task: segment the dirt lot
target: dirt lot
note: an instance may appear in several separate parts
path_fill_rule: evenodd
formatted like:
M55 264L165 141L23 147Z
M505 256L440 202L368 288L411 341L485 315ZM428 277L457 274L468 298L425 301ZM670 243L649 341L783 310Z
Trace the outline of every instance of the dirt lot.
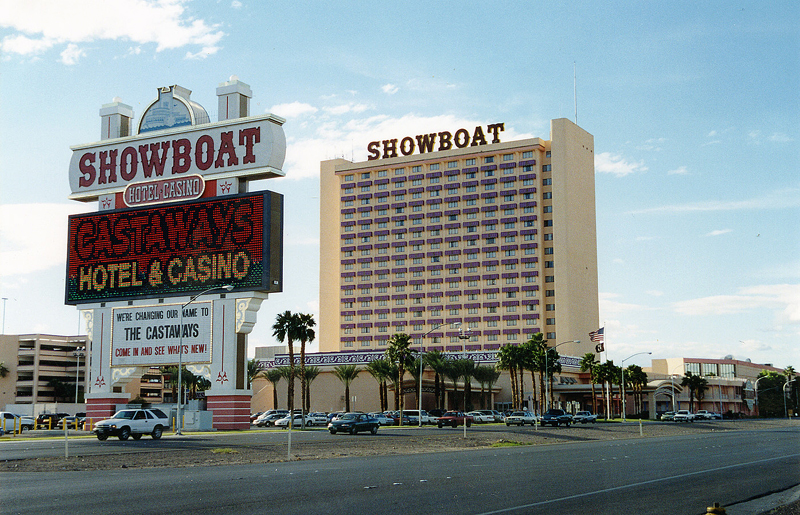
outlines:
M571 442L662 437L718 431L757 430L784 426L795 423L782 420L749 420L745 421L721 421L689 424L673 423L643 423L641 429L638 424L599 423L572 428L543 428L538 431L533 429L516 432L507 431L503 424L484 426L490 430L469 432L466 439L453 436L461 429L445 429L433 435L419 433L413 428L402 430L404 437L387 439L342 437L313 443L293 443L292 457L299 460L324 459L354 456L390 455L476 449L502 445L545 445ZM262 442L257 445L240 444L204 450L174 450L113 455L85 456L0 461L0 472L12 470L16 472L106 470L123 468L183 467L208 466L243 463L265 463L287 461L287 451L285 443L266 445Z

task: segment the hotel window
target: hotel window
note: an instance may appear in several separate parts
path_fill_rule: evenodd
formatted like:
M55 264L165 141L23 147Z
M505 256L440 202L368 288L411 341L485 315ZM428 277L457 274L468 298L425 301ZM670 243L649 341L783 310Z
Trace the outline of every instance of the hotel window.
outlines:
M387 183L383 183L383 184L378 185L378 190L384 190L388 189L388 185Z
M348 200L344 202L344 206L353 206L354 204L355 203L351 200Z
M486 267L486 271L496 271L496 265L487 265Z
M488 170L484 172L484 177L491 177L495 175L495 172L492 170Z
M421 167L420 165L416 165L411 167L411 173L417 173L421 171Z
M523 172L532 172L533 170L533 166L529 165L525 165L524 167L523 165Z
M543 250L545 250L544 254L547 255L552 255L553 253L553 249L552 247L548 247Z
M420 218L412 220L412 225L422 225L423 223L423 219Z
M449 315L458 315L459 313L459 309L450 309L449 311Z
M433 177L429 179L429 183L434 184L441 182L439 177Z
M449 161L447 164L447 168L449 169L453 169L458 167L458 162L456 161Z
M542 198L545 199L552 199L552 192L543 192Z
M487 341L498 341L498 335L493 334L491 335L487 335Z
M545 310L548 311L555 311L555 304L546 304Z
M440 262L440 256L434 256L430 258L430 262L432 263L436 263Z
M553 234L551 233L547 233L545 234L544 235L544 241L552 241L553 239Z
M552 227L553 225L553 221L551 220L544 220L544 227Z
M458 202L456 201L449 201L448 204L448 208L455 208L458 206Z
M486 164L493 163L494 161L494 157L492 156L488 156L484 158L484 163Z
M554 276L545 276L545 282L548 283L553 283L554 281Z
M488 251L490 252L486 252L485 255L486 258L492 258L496 257L496 252L494 251Z
M506 322L506 326L516 326L517 324L517 320L507 320Z
M476 162L475 158L469 158L465 160L465 166L471 166L476 164Z
M344 218L345 219L350 219L354 218L354 213L345 213Z
M467 282L467 286L470 287L477 287L478 285L478 281L476 280L471 280Z
M522 158L525 159L529 159L533 157L533 152L531 151L525 151L524 153L523 151Z
M554 261L545 261L545 268L554 268Z
M546 151L546 156L547 158L551 157L551 151L547 150L549 151Z
M543 208L543 212L546 213L552 213L553 211L553 207L551 206L544 206Z
M377 209L377 216L385 216L387 213L387 208Z
M432 216L434 217L430 217L429 221L432 223L436 223L440 222L440 217L438 216Z
M370 186L362 186L360 191L363 193L364 192L370 192Z
M484 189L487 190L494 190L495 188L495 184L486 184ZM490 199L488 197L487 200L488 201L491 199L491 202L494 202L494 197L490 197Z
M403 194L397 194L399 195L395 195L395 200L399 201L404 200L405 195Z
M517 278L515 277L509 277L505 279L505 284L510 285L516 284L517 282Z
M508 257L514 256L516 255L516 251L512 249L505 251L505 256Z
M378 332L383 333L388 332L388 327L386 326L382 326L378 328ZM381 344L383 344L382 342Z
M515 270L517 266L515 263L509 263L504 265L505 270Z
M525 279L525 283L534 283L536 278L532 276L526 276Z
M431 272L430 270L430 275L433 276L440 276L441 274L441 270L432 270Z
M347 245L351 245L354 243L354 239L351 237L349 238L345 238L344 240L344 244Z
M512 298L516 298L517 295L515 294L518 292L512 291L508 292L506 292L505 298L511 299Z
M451 241L453 242L449 242L449 248L457 248L459 246L457 241Z
M405 225L404 221L403 220L399 220L395 222L395 226L397 227L401 227Z
M403 233L399 233L395 235L395 240L401 240L405 239L405 234Z
M351 175L345 175L344 178L345 181L348 182L354 181L354 175L350 174Z
M371 199L367 198L363 199L361 199L361 204L364 205L369 205Z
M378 171L377 174L378 177L383 177L387 176L387 170L380 170L382 171Z
M515 242L515 236L505 236L504 238L504 242L509 243Z
M522 186L527 186L534 185L534 180L532 179L524 179L522 183L524 185ZM528 197L526 198L530 198L532 197Z
M548 297L552 297L555 295L555 291L553 290L546 290L545 292L545 296Z
M394 170L394 174L397 175L402 175L404 172L404 168L398 168Z
M552 184L552 179L550 178L545 178L547 179L543 179L542 184L545 186L551 186Z
M353 329L351 328L346 328L343 330L343 334L353 334ZM346 343L346 346L352 346L352 344L353 343L350 342Z
M429 192L429 197L439 197L440 195L440 191L438 190L433 190Z
M548 165L542 165L542 172L548 172L552 171L552 165L550 164L546 164Z
M504 224L504 228L507 229L511 229L515 228L515 222L507 222L505 223Z
M361 179L364 180L369 179L370 177L370 172L365 172L361 174Z
M514 195L504 195L504 202L513 202L514 200Z

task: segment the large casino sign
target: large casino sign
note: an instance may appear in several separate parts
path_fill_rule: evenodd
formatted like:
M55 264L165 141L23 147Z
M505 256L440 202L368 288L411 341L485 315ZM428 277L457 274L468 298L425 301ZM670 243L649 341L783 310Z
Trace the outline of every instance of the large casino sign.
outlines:
M282 290L282 254L283 196L271 191L248 193L243 185L252 180L283 176L282 168L285 156L284 120L274 115L246 116L246 97L226 94L232 90L249 92L249 87L235 80L217 89L221 114L231 108L233 114L211 124L204 108L188 98L191 92L177 85L158 89L158 97L144 110L135 135L130 136L132 111L122 103L108 104L101 111L103 134L101 142L74 146L69 168L70 198L86 202L99 200L100 211L69 217L66 290L66 304L187 296L216 286L233 285L236 291L278 292Z

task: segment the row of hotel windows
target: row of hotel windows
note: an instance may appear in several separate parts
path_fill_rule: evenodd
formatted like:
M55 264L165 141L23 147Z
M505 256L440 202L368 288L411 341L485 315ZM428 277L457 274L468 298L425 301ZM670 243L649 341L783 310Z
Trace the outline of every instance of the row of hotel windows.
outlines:
M392 201L396 202L405 201L407 193L411 199L422 199L424 191L416 191L409 194L404 190L395 190L391 192L393 197ZM503 194L505 202L515 202L515 195L519 195L522 200L529 200L536 199L536 191L530 191L523 193ZM353 188L346 188L341 191L342 202L345 207L353 206L355 201ZM442 197L442 190L438 189L427 190L428 198ZM445 189L445 195L459 196L458 186ZM364 195L360 200L360 205L371 205L373 200L371 196ZM477 185L464 186L464 193L478 193ZM496 188L496 184L486 184L482 186L484 192L493 192ZM485 197L484 204L490 204L495 203L497 195ZM504 182L503 189L514 189L517 185L513 182ZM464 199L465 205L476 205L476 199ZM375 196L379 201L389 202L388 192L386 196ZM548 178L541 181L544 186L552 186L552 180ZM369 193L371 186L361 186L361 193ZM534 185L534 180L523 180L523 185ZM382 184L377 186L379 190L388 189L388 184ZM456 207L459 199L449 202L454 205L448 207ZM549 199L553 197L547 192L542 198ZM402 188L403 184L397 183L392 188Z
M426 245L422 243L415 243L410 246L412 252L417 251L422 251L426 249L437 249L441 248L441 242L433 242ZM497 243L497 236L489 236L483 238L483 245L493 245ZM502 236L502 243L514 243L517 241L516 231L514 235ZM531 234L522 234L522 241L536 241L536 233ZM398 253L402 253L406 252L406 245L400 245L391 248L392 252ZM353 257L355 251L349 248L342 251L343 257ZM372 248L359 250L361 256L370 256L372 252ZM378 254L388 254L389 250L388 246L384 247L376 248ZM464 240L467 246L477 246L478 239ZM455 248L459 247L458 240L446 242L449 248ZM552 241L553 233L547 233L543 235L544 241ZM553 247L548 247L544 249L545 255L553 254ZM441 233L437 230L430 233L429 236L437 236ZM447 235L454 235L453 229L448 229ZM460 259L451 256L451 261L456 261ZM496 253L497 251L488 251Z
M516 342L527 339L535 333L539 332L539 328L534 328L533 330L527 331L522 335L515 333L500 335L494 334L484 335L480 337L473 336L468 339L470 343L479 342L483 340L490 342L498 342L502 338L510 342ZM385 347L388 343L388 331L385 336L378 336L374 342L371 340L363 340L359 342L360 346L365 347L370 347L374 344ZM425 345L433 345L441 343L443 339L439 337L425 338ZM464 344L459 336L449 336L447 338L451 344ZM546 339L553 340L557 338L555 332L546 332ZM418 346L423 344L423 338L413 338L413 345ZM344 347L349 348L355 346L355 342L351 340L344 342ZM495 344L493 348L500 347Z
M503 215L515 215L518 209L515 204L512 208L504 206L500 209L496 209L484 212L484 216L496 216L499 211L503 211ZM389 216L385 205L383 209L379 209L374 212L364 211L360 213L360 218L370 218L384 216ZM353 220L355 217L355 210L342 210L342 220ZM521 211L523 213L537 213L535 202L534 205L524 206ZM393 214L398 215L406 213L407 208L404 206L393 208ZM424 211L424 205L415 205L411 207L410 211L414 213L420 213ZM458 221L460 215L456 214L445 215L449 221ZM458 201L450 201L446 207L449 208L458 208ZM357 225L368 225L376 221L374 220L361 220ZM493 204L496 198L484 198L484 204ZM476 205L477 199L463 201L468 205ZM475 214L473 217L464 216L464 218L477 218L477 213L464 213L464 215ZM513 202L513 195L511 196L506 196L506 202ZM553 211L551 205L549 209L544 209L543 212L548 213ZM416 224L422 223L423 218L416 218ZM524 194L524 198L531 198L528 194ZM428 217L428 219L441 216L440 214L432 217ZM441 209L441 206L436 206L436 210ZM396 225L399 226L405 225L401 223ZM549 198L550 194L545 194Z
M451 170L459 168L459 161L455 160L446 162L446 169ZM513 153L501 155L501 162L510 162L515 160ZM477 165L476 158L468 158L464 160L463 166L467 167ZM495 162L495 156L486 156L482 158L483 164L488 165ZM533 151L524 151L521 158L525 160L531 159L535 156ZM410 173L418 173L422 172L422 165L410 166ZM428 171L435 171L440 169L440 163L432 163L428 165ZM373 173L378 177L384 177L388 176L388 170L380 170ZM360 172L360 180L371 179L371 172ZM397 168L393 170L395 175L401 175L405 173L405 168ZM345 181L355 181L355 174L344 175ZM552 152L546 151L546 157L550 157Z

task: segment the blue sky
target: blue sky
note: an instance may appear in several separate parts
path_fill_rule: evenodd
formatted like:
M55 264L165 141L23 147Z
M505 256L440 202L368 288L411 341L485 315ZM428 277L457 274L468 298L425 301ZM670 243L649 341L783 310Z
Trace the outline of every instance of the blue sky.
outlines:
M800 42L800 4L791 1L756 4L749 2L390 2L154 1L62 0L58 2L0 0L0 296L5 298L5 332L72 334L83 331L77 309L63 305L67 214L95 210L97 206L67 201L70 146L100 140L100 106L119 96L139 116L161 86L180 84L216 119L216 86L235 74L253 89L252 115L271 112L287 119L286 178L256 184L286 195L285 291L262 305L249 347L275 344L270 328L276 313L288 310L318 314L319 161L336 157L365 161L367 142L385 137L505 122L504 142L523 137L549 138L549 119L575 117L573 78L577 69L577 122L595 137L600 324L606 326L608 357L618 362L634 353L650 351L653 357L733 357L784 366L800 366ZM649 363L644 356L627 362Z

